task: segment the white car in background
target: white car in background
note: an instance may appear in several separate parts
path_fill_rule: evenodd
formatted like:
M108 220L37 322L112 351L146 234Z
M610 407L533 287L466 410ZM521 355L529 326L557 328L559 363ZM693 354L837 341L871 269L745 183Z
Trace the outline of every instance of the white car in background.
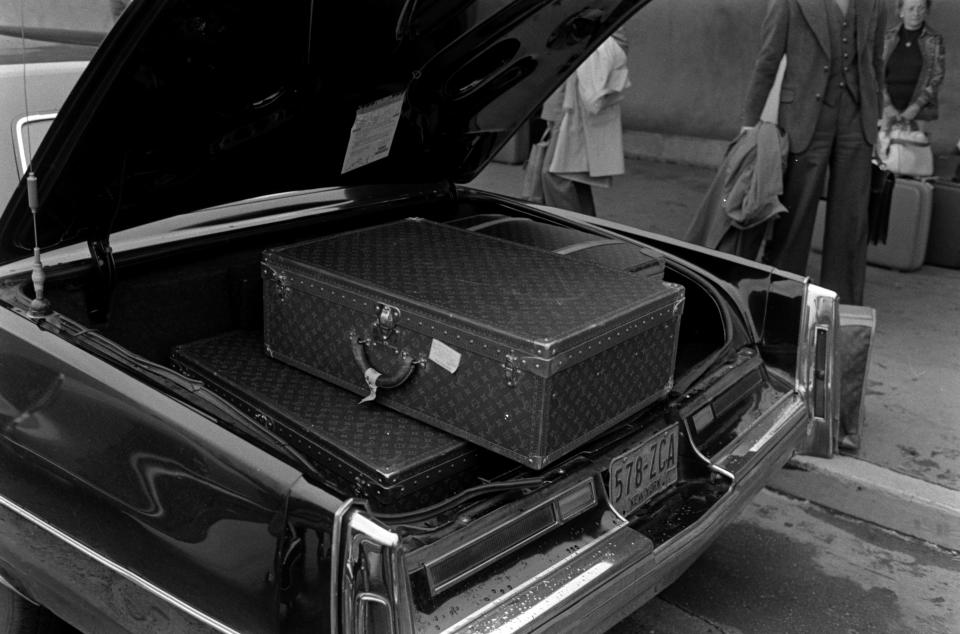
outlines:
M23 39L20 35L20 27L0 27L0 115L9 134L5 150L0 153L0 198L7 200L24 174L30 159L39 146L56 113L87 64L103 34L82 32L74 33L50 29L30 29L25 32L38 39Z

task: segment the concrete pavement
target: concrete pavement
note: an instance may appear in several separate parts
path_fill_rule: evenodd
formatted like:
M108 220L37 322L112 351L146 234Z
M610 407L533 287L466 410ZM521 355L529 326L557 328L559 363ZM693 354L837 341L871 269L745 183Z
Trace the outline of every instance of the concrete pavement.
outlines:
M900 272L869 265L864 303L877 309L877 323L865 402L866 418L861 434L862 446L856 455L821 459L798 455L769 486L783 492L938 545L960 551L960 270L925 266L914 272ZM707 144L699 154L694 143L663 142L653 146L661 152L655 156L701 163L693 165L630 157L626 175L615 178L611 189L594 189L600 217L681 238L713 177L716 148ZM492 162L470 185L515 197L521 189L522 166ZM639 151L636 136L625 139L628 156L650 156ZM820 259L813 254L809 273L816 280Z

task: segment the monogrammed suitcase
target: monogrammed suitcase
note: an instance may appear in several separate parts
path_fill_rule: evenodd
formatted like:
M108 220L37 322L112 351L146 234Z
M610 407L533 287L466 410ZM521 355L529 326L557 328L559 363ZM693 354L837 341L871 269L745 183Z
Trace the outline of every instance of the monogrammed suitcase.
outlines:
M399 411L534 468L541 468L666 394L671 389L684 289L679 286L455 227L418 219L407 220L271 250L263 254L265 343L267 354Z
M358 408L355 395L318 378L265 356L260 332L236 331L177 347L171 360L183 372L201 380L212 390L251 414L309 460L331 486L342 496L364 498L378 511L393 512L422 507L443 499L460 489L480 483L480 478L510 467L510 463L460 439L386 408Z

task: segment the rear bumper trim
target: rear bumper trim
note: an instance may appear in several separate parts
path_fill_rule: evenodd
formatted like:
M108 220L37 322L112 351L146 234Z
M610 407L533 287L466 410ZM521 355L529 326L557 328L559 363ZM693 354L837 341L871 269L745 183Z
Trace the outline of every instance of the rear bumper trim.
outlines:
M758 491L771 473L780 468L792 455L805 434L808 415L803 398L795 393L784 407L775 408L760 441L744 439L751 443L750 458L733 468L734 481L730 489L703 517L657 548L642 534L626 525L619 526L561 565L549 570L495 603L451 626L446 632L497 633L518 631L569 632L581 630L584 623L590 623L591 631L602 631L611 627L661 591L682 574Z

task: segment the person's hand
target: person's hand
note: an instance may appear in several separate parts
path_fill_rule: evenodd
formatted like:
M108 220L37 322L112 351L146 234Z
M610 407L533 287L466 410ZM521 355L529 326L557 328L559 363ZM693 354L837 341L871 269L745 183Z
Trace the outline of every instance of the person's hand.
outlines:
M901 114L897 109L892 106L884 106L880 123L881 130L888 131L894 122L900 118Z
M910 105L900 113L900 118L904 120L909 122L914 120L919 113L919 108L915 105Z

